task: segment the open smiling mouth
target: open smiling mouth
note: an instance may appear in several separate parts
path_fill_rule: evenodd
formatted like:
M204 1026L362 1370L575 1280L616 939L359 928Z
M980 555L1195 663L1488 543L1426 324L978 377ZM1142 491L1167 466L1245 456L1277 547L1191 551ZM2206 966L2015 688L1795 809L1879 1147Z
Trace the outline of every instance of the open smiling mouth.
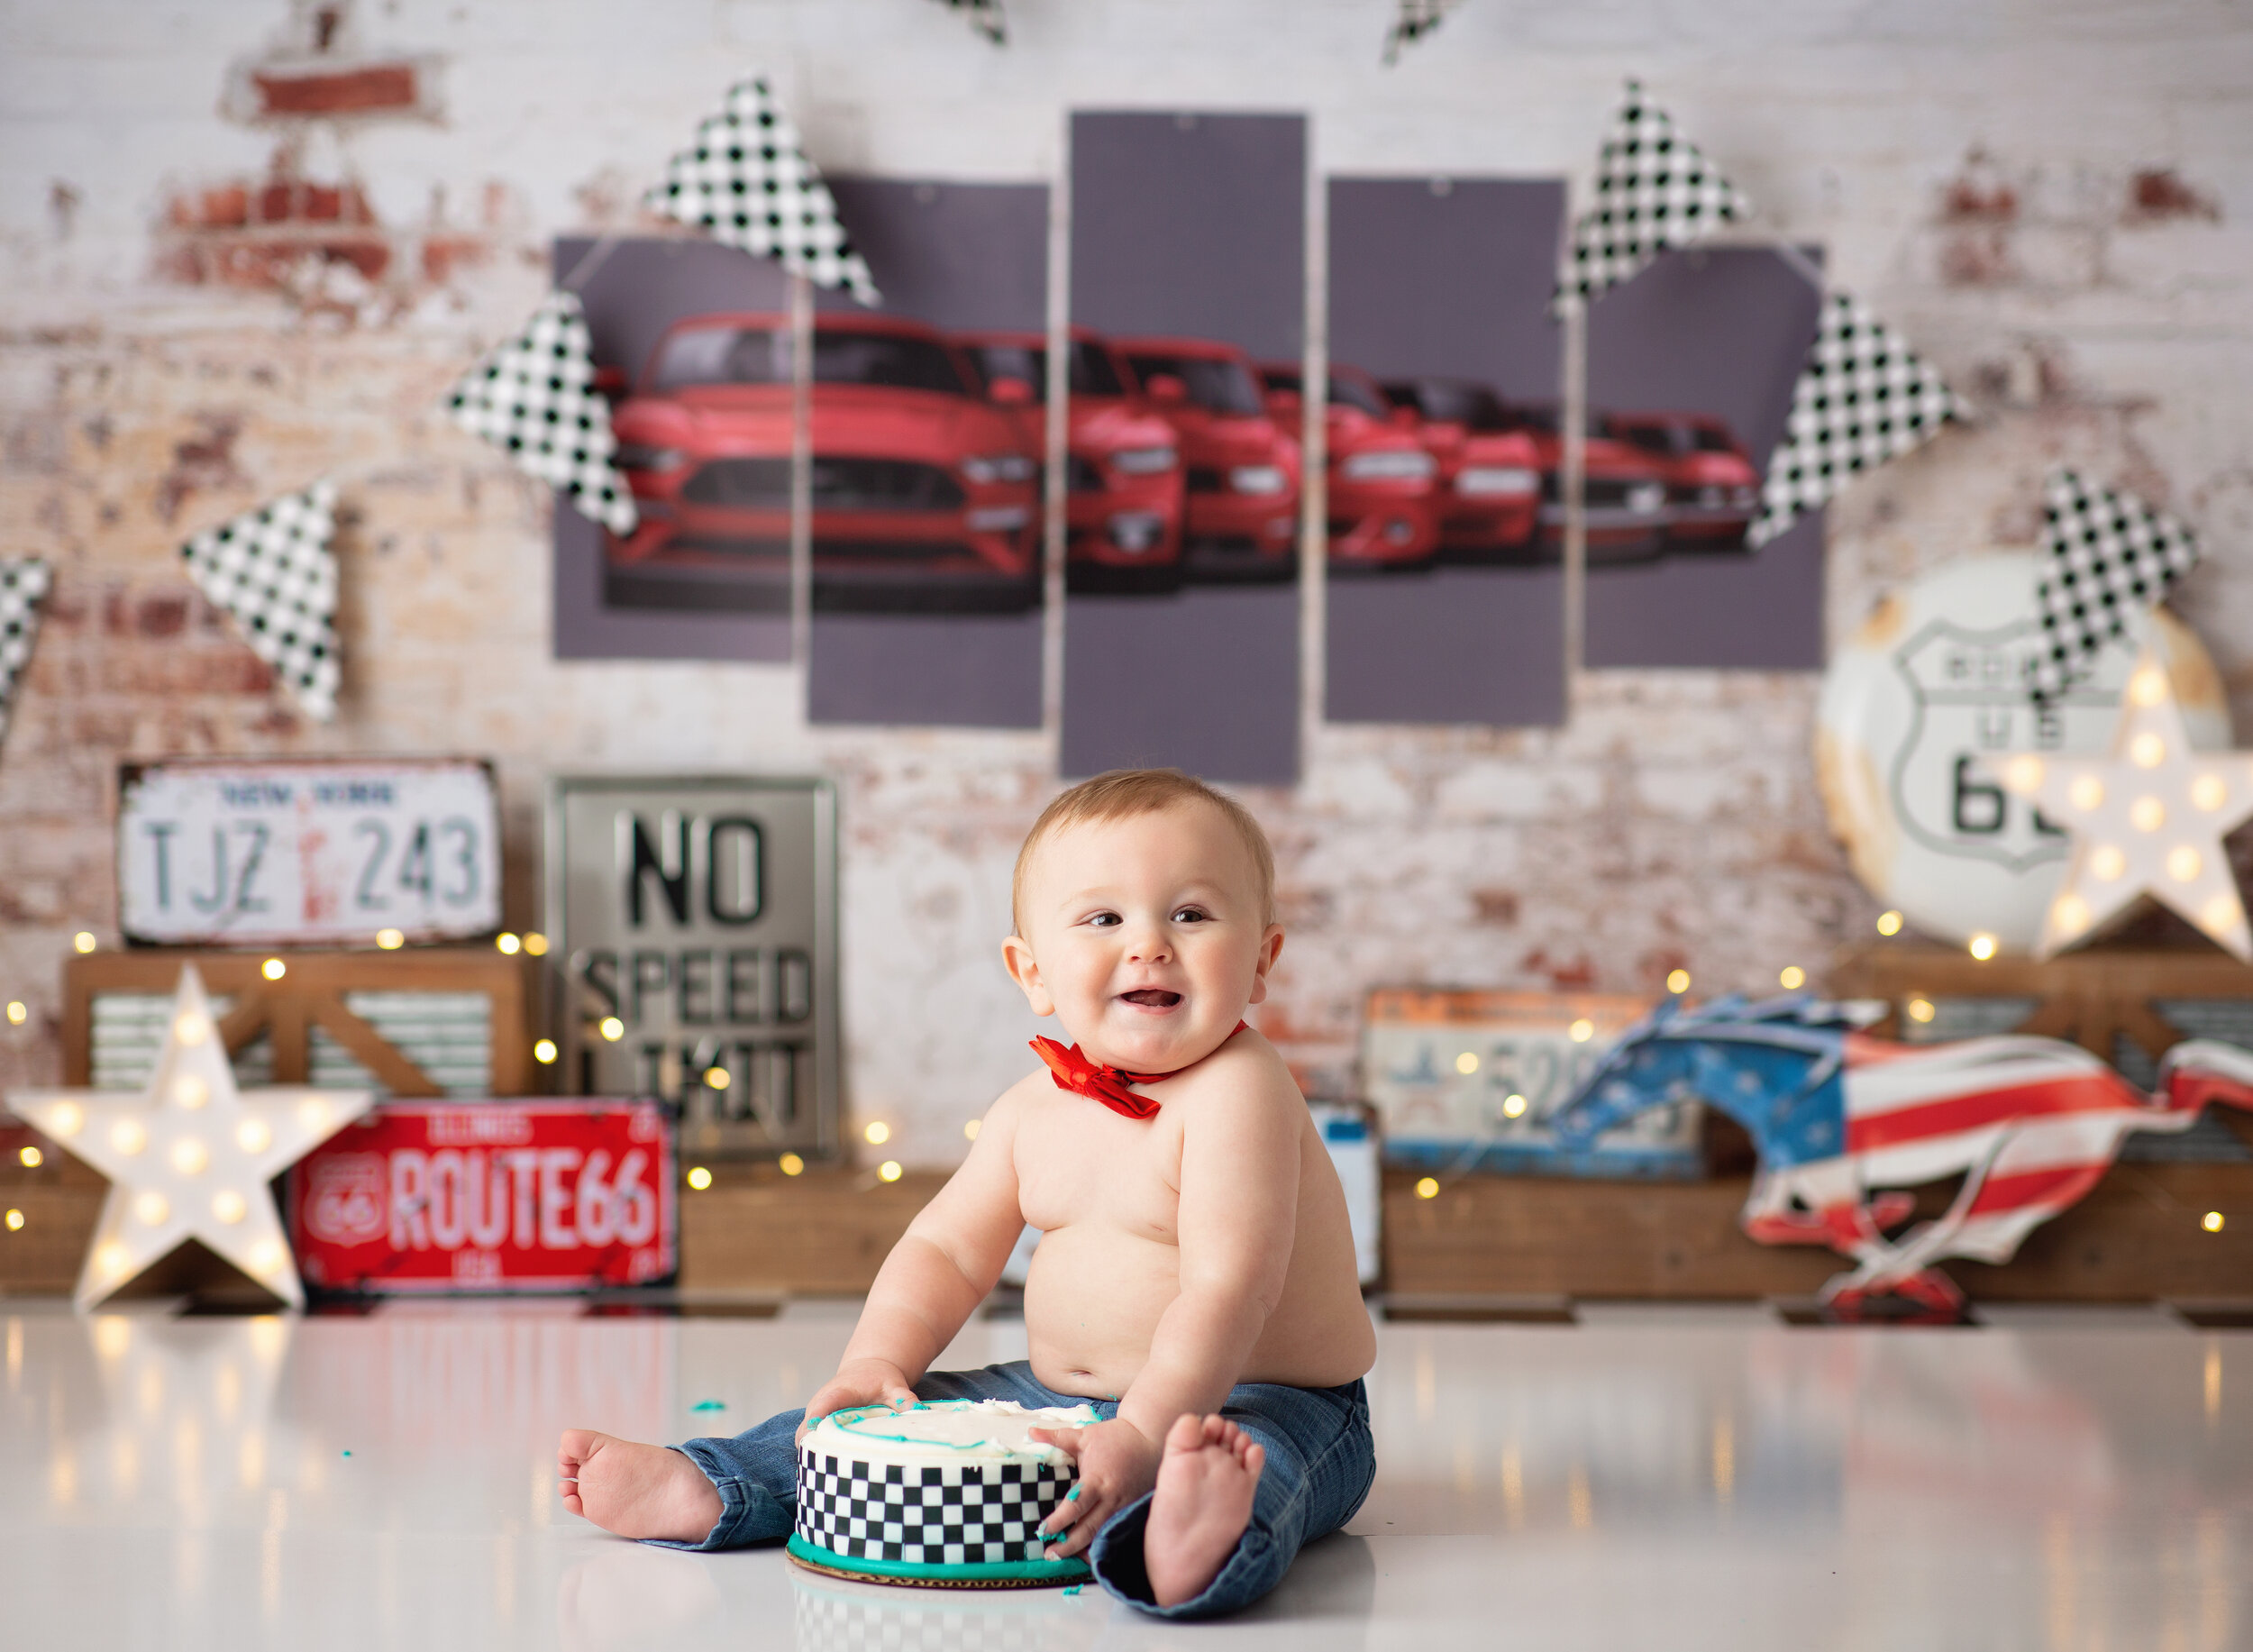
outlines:
M1156 989L1143 989L1121 994L1123 1000L1144 1008L1159 1009L1171 1009L1181 1001L1181 993Z

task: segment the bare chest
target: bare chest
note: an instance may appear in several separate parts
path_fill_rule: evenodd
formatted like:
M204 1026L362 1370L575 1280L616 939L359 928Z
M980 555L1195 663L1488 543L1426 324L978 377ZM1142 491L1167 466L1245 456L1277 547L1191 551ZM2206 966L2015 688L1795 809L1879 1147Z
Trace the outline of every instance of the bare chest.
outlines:
M1177 1244L1178 1189L1181 1131L1163 1111L1149 1120L1128 1119L1081 1098L1060 1097L1058 1103L1042 1107L1020 1127L1015 1145L1020 1202L1026 1222L1046 1233L1089 1222L1124 1230L1160 1243Z

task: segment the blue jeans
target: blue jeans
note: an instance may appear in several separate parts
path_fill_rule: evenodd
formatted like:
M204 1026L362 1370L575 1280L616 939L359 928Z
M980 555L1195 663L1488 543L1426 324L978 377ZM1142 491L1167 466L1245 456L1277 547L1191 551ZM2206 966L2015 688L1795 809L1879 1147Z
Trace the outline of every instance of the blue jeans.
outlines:
M1373 1481L1375 1467L1365 1389L1359 1380L1340 1387L1317 1390L1251 1383L1232 1389L1222 1411L1263 1447L1266 1456L1249 1523L1235 1551L1203 1593L1173 1607L1157 1607L1144 1565L1142 1545L1151 1499L1148 1493L1108 1520L1086 1556L1106 1592L1147 1612L1165 1618L1207 1618L1240 1610L1273 1590L1303 1545L1342 1527L1360 1507ZM797 1457L794 1437L804 1412L793 1410L732 1438L695 1438L678 1447L708 1475L722 1498L723 1514L702 1543L668 1545L707 1551L784 1539L794 1527ZM1090 1404L1106 1419L1116 1416L1118 1404L1054 1393L1037 1382L1025 1361L970 1371L928 1373L914 1390L925 1401L1001 1398L1032 1408Z

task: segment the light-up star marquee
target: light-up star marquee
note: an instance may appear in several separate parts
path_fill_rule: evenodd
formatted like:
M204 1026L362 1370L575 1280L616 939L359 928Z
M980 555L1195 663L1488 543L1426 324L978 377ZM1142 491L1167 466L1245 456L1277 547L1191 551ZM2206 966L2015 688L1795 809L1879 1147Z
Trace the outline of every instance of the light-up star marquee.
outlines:
M267 1183L373 1105L373 1092L286 1085L240 1092L199 976L191 964L182 971L163 1047L143 1093L59 1090L16 1092L7 1100L9 1109L111 1181L73 1301L81 1311L98 1302L192 1237L292 1305L303 1306L303 1289Z
M2066 876L2048 908L2035 955L2044 959L2093 935L2141 893L2148 892L2239 957L2253 963L2253 936L2222 840L2253 814L2253 752L2194 752L2166 669L2148 648L2130 677L2109 754L2100 759L2022 753L2002 761L2002 780L2009 790L2033 800L2050 822L2071 832L2075 843Z

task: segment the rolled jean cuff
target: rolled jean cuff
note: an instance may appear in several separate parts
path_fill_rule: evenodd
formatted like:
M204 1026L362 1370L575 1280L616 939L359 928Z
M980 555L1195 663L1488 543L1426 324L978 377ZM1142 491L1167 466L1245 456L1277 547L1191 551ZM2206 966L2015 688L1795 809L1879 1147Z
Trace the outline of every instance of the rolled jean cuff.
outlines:
M692 1551L709 1551L742 1547L773 1535L771 1529L779 1516L786 1531L790 1524L788 1510L762 1510L762 1504L774 1504L772 1494L741 1475L727 1472L705 1441L698 1440L670 1448L681 1452L707 1475L722 1500L723 1511L709 1533L698 1542L649 1538L641 1540L652 1546Z
M1090 1548L1088 1559L1098 1580L1108 1593L1151 1616L1171 1620L1190 1620L1217 1616L1237 1611L1267 1593L1278 1580L1282 1568L1275 1565L1273 1535L1254 1520L1246 1527L1235 1549L1208 1585L1191 1599L1169 1607L1155 1604L1144 1558L1144 1538L1153 1493L1146 1493L1108 1520Z

